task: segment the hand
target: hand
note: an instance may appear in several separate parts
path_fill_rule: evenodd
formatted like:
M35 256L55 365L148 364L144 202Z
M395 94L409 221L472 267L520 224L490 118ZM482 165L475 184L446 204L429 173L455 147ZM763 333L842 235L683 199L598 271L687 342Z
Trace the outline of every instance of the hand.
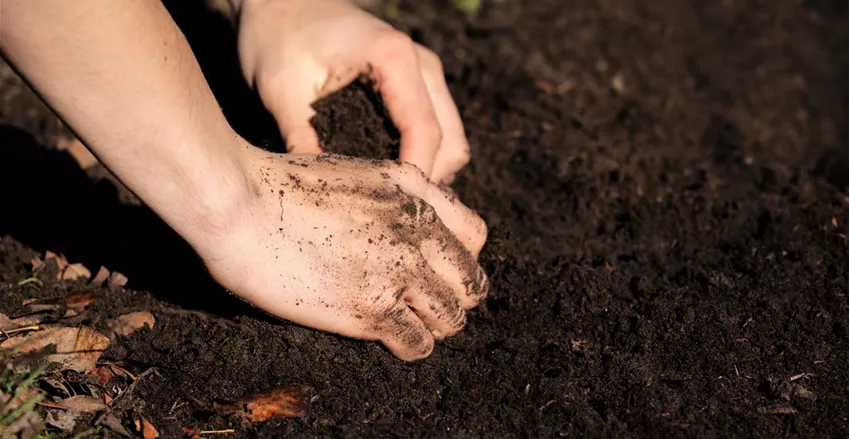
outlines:
M313 102L347 85L361 74L367 74L373 79L401 136L400 160L417 165L432 181L449 183L453 176L469 162L469 148L459 113L447 87L439 58L435 53L413 42L408 36L343 0L242 0L239 28L239 47L243 71L249 82L256 87L266 107L275 117L291 153L320 153L319 140L310 123Z
M487 277L475 260L486 238L486 226L478 216L431 182L415 166L388 161L375 163L341 156L276 154L251 149L246 166L250 191L232 227L214 239L196 245L213 275L221 284L248 301L274 315L303 325L355 338L379 340L400 359L413 360L429 356L435 340L455 334L466 324L466 309L476 306L488 291Z

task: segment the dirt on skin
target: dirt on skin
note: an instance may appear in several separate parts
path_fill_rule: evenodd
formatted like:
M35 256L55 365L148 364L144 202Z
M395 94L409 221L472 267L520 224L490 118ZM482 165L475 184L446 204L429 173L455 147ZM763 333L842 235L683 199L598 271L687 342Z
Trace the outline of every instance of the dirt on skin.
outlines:
M0 256L0 312L14 313L24 299L38 295L60 296L78 287L56 282L39 291L15 283L28 276L28 261L35 251L56 250L95 269L100 263L129 274L131 290L105 290L96 318L149 308L158 319L155 329L133 334L106 355L136 373L156 366L158 373L139 383L132 396L163 437L179 437L184 426L206 429L236 428L237 437L842 437L849 435L849 321L847 251L849 151L846 144L849 8L837 1L535 1L488 1L475 18L449 8L448 2L393 2L378 8L396 25L441 54L449 84L466 123L474 159L455 184L459 197L485 217L492 233L480 259L493 284L489 299L470 315L465 331L437 345L431 357L415 364L400 363L375 343L353 341L268 319L232 300L202 276L190 254L146 209L117 203L119 190L72 169L61 154L43 150L24 131L6 126L0 132L0 181L3 185ZM261 112L251 94L233 86L239 67L229 65L235 55L201 36L224 35L224 21L210 16L204 21L169 4L192 42L231 121L248 139L274 139L275 127L245 114ZM213 401L230 401L285 386L310 386L310 412L303 419L280 419L252 425L212 411ZM329 151L362 153L344 141L368 134L382 132L386 122L354 112L331 116L327 102L318 106L328 123L321 129ZM177 306L217 313L227 320L172 311ZM3 119L30 107L3 107ZM37 136L43 124L27 124L22 127ZM234 93L253 105L235 106Z

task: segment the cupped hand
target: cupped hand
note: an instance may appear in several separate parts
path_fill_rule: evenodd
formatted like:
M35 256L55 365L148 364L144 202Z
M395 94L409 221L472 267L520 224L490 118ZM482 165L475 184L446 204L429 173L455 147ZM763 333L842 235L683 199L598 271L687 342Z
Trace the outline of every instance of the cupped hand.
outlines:
M291 153L321 153L318 137L309 122L313 114L312 103L350 83L362 73L373 79L401 136L400 160L417 165L434 183L451 182L455 173L469 162L469 148L460 116L446 84L440 60L434 52L415 43L406 35L344 0L243 0L239 24L239 51L245 76L258 91L267 108L274 116Z
M376 162L331 155L273 154L258 150L250 151L246 166L250 194L231 230L201 252L213 276L226 288L273 315L314 328L360 339L380 340L393 354L406 361L429 356L435 340L456 334L466 323L466 310L475 306L488 293L488 279L476 260L486 238L486 225L476 214L427 179L417 167L390 161Z

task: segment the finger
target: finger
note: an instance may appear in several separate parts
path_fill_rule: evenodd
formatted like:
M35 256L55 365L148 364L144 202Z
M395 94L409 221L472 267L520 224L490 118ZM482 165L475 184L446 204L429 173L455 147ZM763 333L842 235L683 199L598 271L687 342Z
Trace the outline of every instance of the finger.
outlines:
M430 331L414 312L408 308L404 301L400 301L395 306L385 313L380 326L378 337L385 346L397 357L406 361L413 361L429 356L433 349L434 343L434 338Z
M420 251L428 263L431 269L442 282L449 287L461 306L465 309L469 309L478 305L480 301L488 295L490 285L486 274L473 255L464 248L460 242L443 228L444 231L431 234L431 239L424 240L420 245Z
M440 188L435 185L429 185L424 199L433 206L443 223L472 255L476 260L487 239L488 231L485 221L477 213L463 204L456 195Z
M436 154L433 168L429 176L432 181L438 184L443 182L448 183L449 178L468 164L470 156L468 143L460 114L447 86L439 57L433 52L419 45L416 45L417 53L422 71L422 76L434 107L437 119L442 132L442 140Z
M311 105L316 97L315 91L307 87L291 87L286 85L280 86L276 83L263 82L258 80L257 86L262 92L263 100L267 109L271 112L277 123L289 153L304 154L319 154L323 152L319 144L319 139L310 122L315 113Z
M380 41L374 45L375 51L368 54L368 59L372 61L373 66L372 76L391 116L401 135L400 160L414 164L429 176L432 171L435 157L441 141L442 134L437 117L421 72L414 44L410 38L402 33L393 30L383 32Z
M423 270L427 271L421 274L422 280L417 286L409 288L405 293L404 300L412 311L421 319L430 330L434 338L439 339L454 335L465 326L466 314L454 292L441 280L437 274L425 266Z
M487 227L483 219L461 202L455 195L444 190L427 180L420 170L408 165L402 165L394 168L395 180L404 192L408 194L423 200L435 210L439 219L476 259L487 239Z

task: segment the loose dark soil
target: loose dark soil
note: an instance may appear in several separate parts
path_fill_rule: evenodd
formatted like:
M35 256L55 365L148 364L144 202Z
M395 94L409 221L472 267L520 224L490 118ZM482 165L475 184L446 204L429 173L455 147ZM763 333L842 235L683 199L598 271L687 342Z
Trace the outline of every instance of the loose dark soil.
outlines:
M312 124L319 136L322 148L329 153L337 153L369 159L398 159L400 136L372 82L360 78L341 90L316 103L314 107L316 114L311 120Z
M39 291L14 285L29 274L28 258L49 248L96 268L100 263L129 274L131 290L103 291L110 298L95 305L102 318L137 309L151 309L158 319L155 329L134 334L106 354L136 372L155 366L159 372L135 387L139 407L166 437L178 437L183 426L208 429L235 427L239 437L849 437L849 293L847 230L849 226L849 148L845 145L849 68L849 9L840 1L772 0L768 2L682 0L536 1L486 1L477 17L468 17L444 3L401 1L381 9L399 27L442 55L448 80L466 123L474 160L454 184L459 196L487 220L491 235L480 259L493 281L490 299L471 313L466 331L438 345L430 358L413 364L401 363L376 344L350 340L275 321L250 311L210 284L184 246L144 208L118 202L122 189L77 170L41 136L52 117L14 118L35 106L4 98L0 114L31 133L6 125L0 132L0 207L0 283L4 283L0 312L14 313L24 299L38 295L60 296L81 286L55 283ZM222 35L223 19L183 19L191 14L175 10L232 122L248 139L276 141L271 121L246 116L262 107L237 79L238 67L206 35ZM361 145L398 145L380 112L354 86L321 105L316 122L329 150L361 155ZM231 400L289 385L311 386L313 398L308 416L245 426L210 410L214 400ZM203 310L227 319L177 312L178 307Z

